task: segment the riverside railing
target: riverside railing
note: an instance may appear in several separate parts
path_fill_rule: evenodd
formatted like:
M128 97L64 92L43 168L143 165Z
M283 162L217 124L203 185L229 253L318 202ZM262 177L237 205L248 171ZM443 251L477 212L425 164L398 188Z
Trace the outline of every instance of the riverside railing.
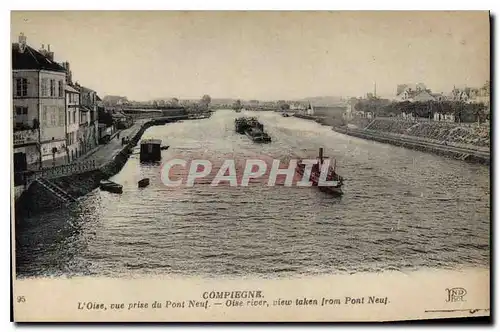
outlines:
M27 184L28 184L37 179L42 178L47 179L51 179L70 175L83 173L89 171L95 170L97 169L95 160L88 160L84 161L71 164L61 165L49 168L45 168L40 170L32 171L27 174L25 178Z

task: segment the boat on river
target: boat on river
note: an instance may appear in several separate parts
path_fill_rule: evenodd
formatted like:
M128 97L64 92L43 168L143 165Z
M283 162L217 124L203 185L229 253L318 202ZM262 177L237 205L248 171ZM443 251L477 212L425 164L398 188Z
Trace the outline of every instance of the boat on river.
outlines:
M147 187L150 183L150 179L149 178L145 178L138 181L138 187L141 188Z
M271 138L264 130L264 126L254 117L243 117L235 119L235 131L240 134L244 134L248 137L254 142L259 143L266 143L271 142Z
M253 142L260 143L267 143L271 142L271 137L265 132L257 128L250 128L245 131L245 135L250 138Z
M108 191L108 192L121 194L123 191L123 186L117 183L107 180L101 180L100 183L100 189L104 191Z
M156 162L161 160L162 141L159 139L143 139L140 143L140 162Z
M336 162L334 159L334 166L328 166L326 178L326 181L333 182L329 185L325 185L320 182L321 171L323 167L324 163L325 156L323 154L323 148L320 148L319 151L318 162L313 165L309 179L314 187L318 187L320 191L336 196L340 196L343 195L342 187L344 181L343 177L336 173ZM299 175L303 176L305 171L306 164L299 160L296 167L296 171Z

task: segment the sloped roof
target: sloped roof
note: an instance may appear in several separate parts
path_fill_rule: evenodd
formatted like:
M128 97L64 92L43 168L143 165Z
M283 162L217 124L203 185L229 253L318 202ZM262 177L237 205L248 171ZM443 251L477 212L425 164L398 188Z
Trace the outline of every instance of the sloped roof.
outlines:
M80 111L87 112L91 112L92 110L84 105L80 105Z
M79 91L74 88L70 85L66 84L65 89L65 91L67 91L75 93L79 93Z
M85 93L95 93L96 91L94 90L81 85L76 85L76 88L79 89L80 92Z
M45 70L61 72L65 72L66 71L64 67L54 61L51 60L36 50L27 45L25 51L21 53L19 50L19 43L12 43L12 69L24 69Z

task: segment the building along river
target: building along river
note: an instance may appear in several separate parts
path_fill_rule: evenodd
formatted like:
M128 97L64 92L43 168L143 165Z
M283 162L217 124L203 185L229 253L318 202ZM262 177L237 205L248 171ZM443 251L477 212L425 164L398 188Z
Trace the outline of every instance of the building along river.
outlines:
M159 138L171 148L162 152L163 161L173 158L210 159L216 164L229 157L234 159L263 158L316 157L319 147L324 147L326 156L337 158L338 171L345 179L344 196L339 200L312 188L276 186L268 187L264 179L254 181L249 187L211 186L207 183L199 183L192 187L166 187L161 181L159 165L141 165L137 154L133 154L121 171L111 179L125 186L122 195L95 190L67 208L27 218L17 231L16 242L17 273L19 277L71 275L87 275L121 277L155 274L208 276L286 276L291 275L370 272L401 270L482 267L489 265L490 219L490 168L340 134L314 122L291 117L286 118L275 112L241 113L220 109L209 119L187 121L149 128L142 138ZM234 118L243 115L257 116L273 139L271 144L254 144L245 136L234 133ZM137 181L144 177L151 178L151 186L141 189L137 188Z

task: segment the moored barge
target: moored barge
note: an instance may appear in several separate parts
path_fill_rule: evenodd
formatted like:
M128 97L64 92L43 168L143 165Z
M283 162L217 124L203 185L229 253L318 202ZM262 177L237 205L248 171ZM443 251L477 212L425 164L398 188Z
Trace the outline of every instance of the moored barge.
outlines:
M159 139L145 139L140 142L140 162L156 162L161 161L161 152L162 148L161 143L163 142Z

